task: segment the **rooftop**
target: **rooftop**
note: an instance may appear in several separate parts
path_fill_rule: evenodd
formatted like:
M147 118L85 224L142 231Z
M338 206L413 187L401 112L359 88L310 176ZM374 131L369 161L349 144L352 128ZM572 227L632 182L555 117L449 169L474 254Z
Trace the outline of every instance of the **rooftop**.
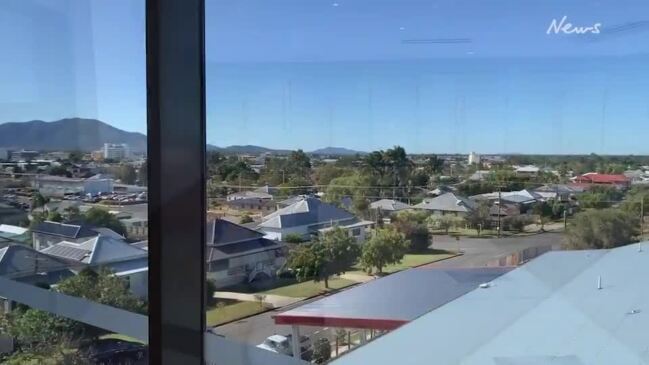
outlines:
M261 228L283 228L308 225L325 222L334 222L355 219L355 216L345 210L328 203L323 202L316 198L310 197L302 197L301 199L288 206L278 210L266 216L259 226Z
M490 281L512 269L507 267L446 269L420 267L399 272L306 304L279 314L275 318L276 324L292 324L392 330L477 288L481 284Z
M442 211L459 212L470 212L475 206L475 202L450 192L431 199L426 199L422 202L414 206L414 208Z
M565 365L606 364L643 364L647 362L647 344L649 340L649 292L644 278L649 277L649 250L639 251L636 244L609 250L549 252L494 280L489 288L475 290L334 361L335 365L358 364L398 364L403 365L426 364L501 365L560 364ZM596 286L600 276L602 283L601 290Z

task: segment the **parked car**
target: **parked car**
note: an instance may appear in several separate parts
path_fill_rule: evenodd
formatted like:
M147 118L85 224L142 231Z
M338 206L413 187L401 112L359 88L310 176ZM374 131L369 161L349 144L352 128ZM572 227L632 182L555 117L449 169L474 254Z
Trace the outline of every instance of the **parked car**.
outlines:
M263 342L256 347L269 351L282 354L289 356L293 356L292 343L292 334L285 335L273 335L266 338ZM313 355L312 345L310 339L306 336L300 336L301 357L303 360L310 361Z
M101 339L93 342L81 347L79 351L91 364L100 365L126 365L147 364L148 348L144 345L139 343L116 339Z

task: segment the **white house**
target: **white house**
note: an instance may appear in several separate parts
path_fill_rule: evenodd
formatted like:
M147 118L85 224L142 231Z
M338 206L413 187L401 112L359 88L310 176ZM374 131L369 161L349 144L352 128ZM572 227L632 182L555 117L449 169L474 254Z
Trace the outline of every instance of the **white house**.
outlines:
M414 206L414 208L430 211L434 214L438 214L442 215L449 214L461 216L465 215L475 208L475 204L472 200L462 197L451 192L446 193L431 199L425 199L420 203Z
M321 230L335 226L342 228L348 231L350 236L354 237L360 243L364 242L366 235L366 230L372 227L375 222L360 220L348 211L342 209L313 197L301 197L293 203L266 216L258 227L258 229L265 233L267 238L279 240L283 239L289 234L296 234L308 240L313 235L317 235Z
M286 248L284 244L265 238L263 233L220 219L208 222L206 234L207 278L213 281L218 288L265 279L271 279L275 277L278 270L282 268L286 262Z

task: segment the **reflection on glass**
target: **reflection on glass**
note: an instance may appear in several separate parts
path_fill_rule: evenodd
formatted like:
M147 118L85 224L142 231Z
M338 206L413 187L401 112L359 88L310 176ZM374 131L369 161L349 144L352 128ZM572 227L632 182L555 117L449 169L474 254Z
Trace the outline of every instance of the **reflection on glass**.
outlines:
M589 275L573 260L589 253L551 253L547 251L602 249L599 254L625 252L604 250L643 240L649 161L644 134L648 117L649 85L646 4L638 1L561 2L503 1L210 1L206 5L209 227L217 227L208 241L209 328L227 339L265 351L319 363L340 358L340 364L447 363L523 363L514 348L530 350L540 358L564 352L588 364L603 360L551 341L542 345L532 339L550 307L522 308L513 297L495 298L500 286L515 294L529 285L522 280L528 268L547 288ZM503 333L505 339L522 341L522 346L488 345L505 323L514 327L513 312L538 319L524 330ZM586 281L606 294L606 277L619 286L619 259L612 266L598 266ZM584 305L572 318L600 318L596 308ZM565 331L577 333L583 324L575 319ZM485 307L467 305L478 296L485 296ZM611 298L626 304L626 294L608 292ZM529 283L533 295L546 291ZM459 321L471 310L473 322ZM585 338L577 347L591 348ZM632 349L638 346L614 337ZM475 341L463 337L476 333ZM503 360L491 360L501 352Z
M145 364L148 356L147 294L148 290L146 144L146 124L144 64L144 2L122 1L106 2L34 1L7 1L0 9L0 46L5 51L0 59L0 163L0 359L2 364Z

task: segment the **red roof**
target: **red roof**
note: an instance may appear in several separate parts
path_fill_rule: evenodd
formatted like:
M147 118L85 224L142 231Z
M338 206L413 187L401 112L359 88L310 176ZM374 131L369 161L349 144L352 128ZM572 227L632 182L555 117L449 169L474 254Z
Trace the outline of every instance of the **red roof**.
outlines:
M619 174L605 174L593 173L589 173L576 177L574 181L584 183L607 184L625 184L630 181L625 175Z

